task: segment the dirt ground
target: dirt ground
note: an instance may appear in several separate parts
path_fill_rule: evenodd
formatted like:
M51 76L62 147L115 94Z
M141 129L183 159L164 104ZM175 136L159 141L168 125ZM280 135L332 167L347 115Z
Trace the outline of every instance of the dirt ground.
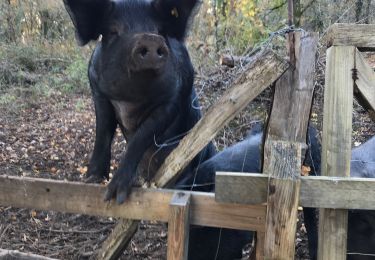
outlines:
M95 120L91 96L56 93L47 98L42 96L35 102L29 103L27 96L23 97L24 106L17 109L10 107L0 107L0 174L5 175L37 177L74 181L82 181L87 170L88 161L93 147L95 131ZM87 259L92 258L115 224L117 219L72 214L6 207L0 207L0 248L17 250L60 259ZM164 223L142 222L138 230L121 259L166 259L167 228ZM269 88L257 98L219 134L215 141L216 146L221 149L243 138L247 131L256 122L266 120L271 102L271 88ZM221 67L216 69L212 74L196 76L196 87L204 111L230 86L237 71ZM359 105L355 103L353 127L354 134L353 145L362 142L375 134L375 124L369 119L366 113ZM312 114L312 122L321 130L322 118L324 73L324 55L320 60L317 71L315 99ZM296 239L296 259L308 259L306 230L300 213ZM126 143L118 131L112 149L111 171L115 172L121 153L126 149Z

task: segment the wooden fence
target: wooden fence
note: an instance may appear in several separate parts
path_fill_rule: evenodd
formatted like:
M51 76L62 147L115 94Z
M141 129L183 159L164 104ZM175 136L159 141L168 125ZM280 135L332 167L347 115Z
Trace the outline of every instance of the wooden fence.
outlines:
M327 61L323 133L322 162L323 177L300 177L302 153L306 148L306 133L314 85L315 55L318 38L316 34L301 32L288 33L289 64L270 51L259 53L246 67L243 73L217 103L211 108L167 159L159 171L152 186L163 187L175 179L178 174L200 150L213 138L220 129L264 89L275 82L275 94L273 108L268 126L264 154L263 174L249 173L217 173L215 193L190 192L161 189L133 189L128 202L122 205L102 202L105 186L30 178L0 176L0 205L122 218L99 253L98 259L115 259L121 252L136 230L139 219L169 222L168 239L168 259L187 259L189 224L257 231L256 259L293 259L298 206L321 208L319 225L319 259L346 259L347 209L375 209L375 179L348 178L350 167L352 103L354 92L365 108L374 116L375 106L375 74L365 62L358 49L373 49L375 45L375 25L364 25L337 24L332 26L328 34L330 46L327 52Z

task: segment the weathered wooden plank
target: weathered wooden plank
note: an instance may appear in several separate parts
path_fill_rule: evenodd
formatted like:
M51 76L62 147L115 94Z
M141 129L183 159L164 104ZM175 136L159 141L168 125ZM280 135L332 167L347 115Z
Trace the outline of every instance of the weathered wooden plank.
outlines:
M170 212L168 224L168 243L167 260L186 260L188 256L189 229L189 214L190 194L182 192L176 192L173 196L170 205Z
M375 25L371 24L348 24L338 23L332 25L328 30L327 35L327 39L328 47L333 46L355 46L360 48L373 49L375 48Z
M256 253L256 260L263 260L264 258L264 247L265 241L264 243L265 237L265 233L263 232L258 231L257 233L256 231Z
M254 61L247 65L245 70L241 76L236 80L231 88L224 93L222 98L214 105L210 109L198 123L194 127L186 137L181 141L179 145L167 158L156 174L155 181L157 187L162 187L177 177L179 172L185 168L188 164L215 136L220 129L227 123L251 101L283 74L288 67L287 62L278 58L271 50L257 54L260 55Z
M353 90L354 82L352 78L352 71L355 66L355 47L349 46L332 46L327 51L326 76L325 83L323 121L322 156L322 176L336 176L349 177L350 175L351 144L352 124ZM321 209L319 221L319 242L318 259L322 260L327 259L346 259L347 214L347 210Z
M289 35L290 42L294 43L295 57L295 67L290 67L288 71L282 75L276 83L275 88L274 100L272 106L272 111L270 115L267 140L281 140L305 143L306 139L307 126L309 120L312 101L314 88L315 64L315 58L318 40L318 33L296 32Z
M355 58L356 73L355 84L355 92L356 97L359 102L369 113L373 121L375 121L375 72L368 64L361 53L356 49Z
M301 188L300 192L299 205L304 207L325 208L348 209L358 209L375 210L375 179L361 178L333 177L323 176L301 176ZM268 176L264 174L242 173L234 173L218 172L216 176L215 201L222 203L255 204L267 203Z
M217 172L215 179L215 200L220 203L228 203L251 204L261 204L267 202L268 188L268 182L269 176L265 173L261 174L257 173L237 173L221 172Z
M266 259L294 259L294 246L300 185L301 149L306 147L306 134L314 87L315 57L318 39L318 34L303 32L293 32L288 34L288 49L290 60L293 66L276 82L274 100L267 131L266 142L264 148L264 171L270 174L268 185L268 205L267 210L264 254ZM280 142L282 140L290 142Z
M106 186L94 184L87 184L76 182L70 182L22 177L0 176L0 205L17 207L22 208L31 208L43 210L49 210L65 212L132 219L154 220L167 222L169 215L169 203L175 191L171 190L134 188L127 202L122 205L118 205L112 202L108 203L103 201ZM264 231L264 226L266 210L265 205L250 206L220 203L215 202L214 193L190 192L191 196L191 224L197 225L259 231Z
M300 185L301 153L301 144L282 141L270 141L270 159L268 165L265 165L265 171L270 173L269 175L267 209L264 252L266 259L293 259L295 248L295 233L297 221L297 212L298 206Z

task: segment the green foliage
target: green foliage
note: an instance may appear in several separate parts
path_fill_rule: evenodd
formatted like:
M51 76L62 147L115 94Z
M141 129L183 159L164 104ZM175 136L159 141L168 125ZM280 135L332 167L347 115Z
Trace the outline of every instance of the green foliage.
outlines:
M217 27L217 36L220 49L229 47L235 54L241 54L256 44L264 39L267 35L263 22L261 19L257 0L228 1L224 0L221 0L217 2L216 9L217 7L216 15L218 16Z
M64 72L64 76L60 82L59 81L58 85L61 85L61 90L65 92L84 93L88 94L89 92L89 86L87 74L88 67L88 63L87 60L86 60L81 57L80 57L75 60L68 66Z

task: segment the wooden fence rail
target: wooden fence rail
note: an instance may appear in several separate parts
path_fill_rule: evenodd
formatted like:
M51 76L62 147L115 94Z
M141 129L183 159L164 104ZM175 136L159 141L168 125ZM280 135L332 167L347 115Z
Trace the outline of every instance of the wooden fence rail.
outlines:
M154 220L168 222L170 211L169 205L176 190L134 188L127 202L122 205L118 205L114 202L104 202L105 185L89 184L74 182L59 181L39 178L16 177L10 176L0 176L0 205L17 207L22 208L33 208L37 209L111 217L117 217L142 220ZM265 205L242 205L216 202L214 193L194 192L185 192L191 195L190 214L190 223L196 225L259 231L264 231L266 209Z

